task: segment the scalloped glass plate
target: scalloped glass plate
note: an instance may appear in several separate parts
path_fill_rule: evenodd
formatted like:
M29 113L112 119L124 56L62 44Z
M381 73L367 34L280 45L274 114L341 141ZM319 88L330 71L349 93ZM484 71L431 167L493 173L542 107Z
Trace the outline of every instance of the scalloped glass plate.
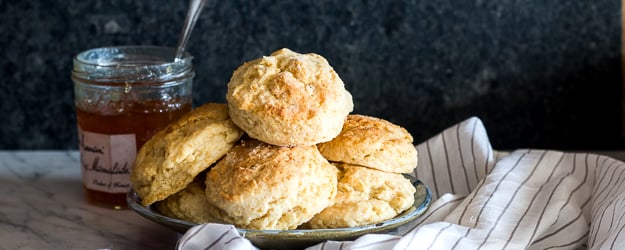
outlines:
M414 205L394 218L376 224L347 228L325 229L305 229L283 230L259 230L237 229L239 233L249 240L257 247L269 249L299 249L314 245L327 240L339 241L344 240L352 240L366 234L375 233L385 233L396 234L400 233L397 229L402 226L414 221L424 213L429 207L431 200L431 193L428 187L419 180L409 176L405 176L410 178L416 189ZM198 224L165 216L161 214L152 206L141 206L141 199L133 189L127 194L127 201L130 208L142 216L152 221L168 228L176 232L183 234L190 228Z

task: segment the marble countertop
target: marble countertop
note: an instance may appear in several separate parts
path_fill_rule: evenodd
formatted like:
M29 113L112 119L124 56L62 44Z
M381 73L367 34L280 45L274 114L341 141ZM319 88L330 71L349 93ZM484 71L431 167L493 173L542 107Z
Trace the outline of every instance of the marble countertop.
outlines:
M77 151L62 151L0 151L0 249L174 249L178 238L179 234L146 219L131 210L115 210L97 207L86 203L83 198L80 170L78 163L79 155ZM625 151L593 151L597 153L607 155L616 159L625 160Z
M77 151L0 151L0 249L174 249L179 235L172 231L142 217L131 210L115 210L97 207L86 203L83 198L80 169L78 163L79 155Z

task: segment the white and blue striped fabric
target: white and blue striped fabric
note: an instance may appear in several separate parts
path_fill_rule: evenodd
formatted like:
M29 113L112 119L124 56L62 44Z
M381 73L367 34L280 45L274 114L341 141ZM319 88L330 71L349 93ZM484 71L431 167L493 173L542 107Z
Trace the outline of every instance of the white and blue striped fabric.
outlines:
M419 163L413 174L430 188L434 201L426 213L415 222L401 228L402 235L366 235L354 241L344 242L328 241L308 248L309 250L384 249L456 249L461 250L484 249L625 249L625 163L606 156L589 153L574 153L549 150L521 149L510 152L500 152L492 149L484 126L478 118L472 117L450 128L418 145ZM234 227L210 224L193 227L179 239L177 249L256 249L249 241L238 235Z

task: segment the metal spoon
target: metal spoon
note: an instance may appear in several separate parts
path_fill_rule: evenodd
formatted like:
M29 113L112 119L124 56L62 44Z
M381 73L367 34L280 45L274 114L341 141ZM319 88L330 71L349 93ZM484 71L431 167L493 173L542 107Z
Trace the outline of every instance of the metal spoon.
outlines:
M189 7L182 31L180 35L175 56L174 61L178 61L181 60L185 51L186 45L189 39L191 33L198 17L202 10L207 0L189 0Z

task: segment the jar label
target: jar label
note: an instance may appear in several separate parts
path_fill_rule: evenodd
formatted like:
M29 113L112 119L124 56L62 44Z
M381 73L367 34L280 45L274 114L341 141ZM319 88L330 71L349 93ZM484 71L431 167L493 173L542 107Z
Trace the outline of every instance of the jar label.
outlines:
M130 175L132 167L136 157L136 139L134 134L118 134L112 135L88 132L78 128L79 136L79 146L81 162L83 184L89 189L110 193L125 193L129 191L130 187Z

